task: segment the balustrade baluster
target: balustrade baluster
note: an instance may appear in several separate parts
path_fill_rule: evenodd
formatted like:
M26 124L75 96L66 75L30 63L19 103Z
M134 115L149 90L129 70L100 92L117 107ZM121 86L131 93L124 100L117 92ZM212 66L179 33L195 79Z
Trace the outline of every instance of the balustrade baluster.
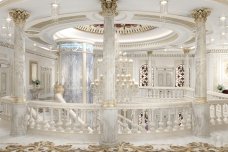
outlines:
M28 108L29 116L29 122L28 120L29 124L29 128L34 128L35 124L35 121L33 117L33 112L32 114L33 108L31 107Z
M186 114L187 118L186 121L186 125L187 129L191 129L191 114L192 112L190 108L188 108L190 107L186 108Z
M73 130L77 133L81 132L80 131L80 125L81 127L79 120L78 122L79 114L79 109L76 109L75 111L74 109L75 115L73 127Z
M216 106L216 110L217 122L218 124L222 124L222 112L221 114L222 109L220 104L217 104Z
M213 125L215 125L216 111L216 105L212 104L211 104L209 109L210 111L209 110L210 114L210 123Z
M159 116L160 120L159 118L158 129L157 128L156 132L162 132L164 128L162 127L164 127L163 116L163 111L164 110L160 109L159 110L160 118Z
M167 126L165 130L163 131L167 132L170 132L172 128L171 114L171 110L173 109L167 109L168 113L167 115L168 119L167 122Z
M227 120L228 114L228 106L225 102L223 105L223 115L224 119L223 120L225 124L228 124L228 118Z
M42 108L43 116L43 128L44 130L48 130L50 126L48 121L46 117L46 112L45 114L46 108L44 107Z
M63 132L64 131L62 125L63 125L62 118L62 109L59 108L58 111L58 121L56 125L57 125L57 131Z
M173 131L177 131L179 128L179 120L178 109L177 108L173 109L175 110L174 120L174 124Z
M40 126L41 120L39 120L39 109L40 108L36 107L36 118L35 122L36 126L36 130L37 128L38 130L42 128Z
M137 120L136 114L136 110L134 109L132 109L132 117L131 115L132 120L130 121L132 121L131 132L133 133L137 133L138 132L138 128L136 124L138 124L136 118Z
M74 130L71 129L71 125L70 112L71 109L67 108L66 111L66 116L65 125L65 129L67 132L71 132Z
M54 109L53 108L49 108L50 112L50 130L52 131L56 131L55 125L56 126L54 119L54 114L53 113Z
M155 122L155 116L154 111L155 113L154 109L151 109L151 115L149 121L150 119L149 124L149 128L150 132L156 131L155 130L156 125Z

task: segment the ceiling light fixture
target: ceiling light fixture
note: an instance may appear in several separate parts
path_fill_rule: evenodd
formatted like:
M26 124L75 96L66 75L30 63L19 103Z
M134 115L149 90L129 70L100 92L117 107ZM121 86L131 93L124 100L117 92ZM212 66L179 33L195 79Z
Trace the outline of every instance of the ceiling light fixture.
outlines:
M6 25L5 27L3 24L2 29L6 29Z
M54 20L57 20L58 19L59 11L59 5L56 1L56 0L51 4L51 15Z
M220 16L220 21L225 21L226 19L225 15L224 17L223 15L221 18Z
M165 17L166 14L167 16L168 10L168 0L161 0L160 3L160 17L161 21L164 21Z
M11 22L12 19L9 17L7 17L6 20L7 22Z

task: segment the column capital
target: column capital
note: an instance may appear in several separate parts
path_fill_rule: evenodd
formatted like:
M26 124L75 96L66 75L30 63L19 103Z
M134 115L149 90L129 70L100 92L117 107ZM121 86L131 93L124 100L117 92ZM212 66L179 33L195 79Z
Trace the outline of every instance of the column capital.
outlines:
M190 50L190 48L183 48L184 55L185 54L189 54Z
M211 13L211 9L209 8L198 8L200 9L195 9L193 10L191 16L192 14L192 16L195 20L195 22L206 22L207 18Z
M9 14L12 18L15 24L24 24L26 20L30 15L26 10L20 9L14 9L10 10Z
M102 12L99 13L103 16L116 16L118 13L116 9L117 9L117 0L100 0L101 2L101 4Z

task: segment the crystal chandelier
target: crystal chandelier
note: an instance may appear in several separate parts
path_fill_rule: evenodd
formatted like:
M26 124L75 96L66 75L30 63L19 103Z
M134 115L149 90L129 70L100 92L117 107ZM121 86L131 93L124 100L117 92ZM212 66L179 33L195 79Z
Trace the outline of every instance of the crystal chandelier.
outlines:
M132 77L133 73L133 60L128 58L126 53L122 53L119 48L118 37L117 33L116 35L116 53L117 51L115 70L115 83L116 101L119 102L130 102L132 99L133 94L135 94L138 90L138 85ZM104 79L103 73L102 71L98 71L100 72L98 78L94 80L91 84L91 88L94 96L94 102L100 103L103 99L104 86L103 77ZM101 70L103 65L103 61L102 59L98 59L97 62L98 69Z
M136 93L138 89L138 85L132 77L133 69L133 60L127 58L126 53L119 52L119 55L116 61L116 87L115 85L116 91L116 100L119 102L128 102L132 101L132 95Z

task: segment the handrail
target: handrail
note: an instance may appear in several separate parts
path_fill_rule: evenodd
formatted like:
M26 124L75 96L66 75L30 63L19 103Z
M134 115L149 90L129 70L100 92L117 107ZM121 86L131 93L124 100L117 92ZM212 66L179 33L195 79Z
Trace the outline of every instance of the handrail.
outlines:
M119 109L148 109L163 108L182 107L190 107L192 106L192 102L191 101L188 101L184 102L172 102L172 104L166 102L154 103L143 104L137 103L138 104L133 103L125 104L118 104L116 108Z
M40 107L48 107L57 108L72 109L86 109L90 110L95 109L99 109L100 107L100 105L98 104L90 104L74 103L60 103L52 102L36 101L29 101L28 104L29 106Z

